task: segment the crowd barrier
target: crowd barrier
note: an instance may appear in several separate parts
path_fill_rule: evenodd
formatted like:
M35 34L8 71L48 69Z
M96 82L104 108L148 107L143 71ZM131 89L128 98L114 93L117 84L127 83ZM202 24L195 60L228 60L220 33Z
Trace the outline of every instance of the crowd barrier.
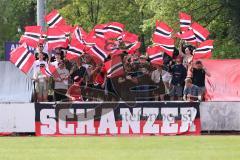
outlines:
M240 131L240 102L203 102L199 103L179 102L120 102L116 103L106 102L82 102L78 103L0 103L0 134L13 133L35 133L36 136L50 136L73 135L155 135L197 135L204 131Z

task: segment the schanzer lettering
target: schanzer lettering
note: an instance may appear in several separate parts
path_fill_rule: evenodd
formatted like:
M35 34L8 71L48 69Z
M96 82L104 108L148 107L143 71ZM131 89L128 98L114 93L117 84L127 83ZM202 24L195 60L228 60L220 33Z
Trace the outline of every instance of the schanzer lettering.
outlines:
M196 127L194 123L197 114L197 110L193 107L188 107L180 108L176 107L166 108L148 108L142 107L140 108L121 108L117 111L113 110L113 108L103 108L101 111L101 115L97 116L98 117L96 120L96 113L95 109L76 109L72 108L66 109L60 109L57 114L55 109L42 109L40 113L40 127L39 127L41 135L53 135L57 134L64 135L79 135L88 134L92 135L111 134L174 134L188 132L196 132ZM121 117L119 120L119 116Z

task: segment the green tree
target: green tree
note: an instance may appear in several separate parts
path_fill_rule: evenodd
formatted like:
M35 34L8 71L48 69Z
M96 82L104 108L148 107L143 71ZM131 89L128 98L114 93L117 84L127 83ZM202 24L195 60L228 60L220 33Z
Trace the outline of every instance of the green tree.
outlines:
M0 17L0 50L1 58L3 58L4 46L4 42L7 41L17 41L22 33L18 33L19 29L22 31L24 30L24 26L29 25L36 25L36 0L10 0L12 1L5 0L1 0L0 3L0 8L1 12Z

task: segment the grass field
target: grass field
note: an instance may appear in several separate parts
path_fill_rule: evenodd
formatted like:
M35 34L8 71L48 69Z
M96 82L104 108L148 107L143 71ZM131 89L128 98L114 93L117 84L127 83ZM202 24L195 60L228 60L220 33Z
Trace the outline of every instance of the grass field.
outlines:
M159 136L161 137L154 136L156 137L0 137L0 160L154 160L152 159L161 160L236 160L240 159L240 136L181 136L177 137L175 136L167 137Z

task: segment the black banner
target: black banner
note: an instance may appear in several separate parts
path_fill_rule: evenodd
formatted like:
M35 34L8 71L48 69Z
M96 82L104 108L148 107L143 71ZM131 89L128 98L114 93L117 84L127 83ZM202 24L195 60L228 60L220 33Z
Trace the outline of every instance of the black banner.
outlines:
M36 130L36 135L40 136L43 135L117 135L167 135L188 134L193 135L200 134L201 128L200 123L199 102L145 102L127 103L121 102L117 103L103 102L85 102L83 103L61 103L57 104L41 103L35 103L35 110L36 114L35 118Z

